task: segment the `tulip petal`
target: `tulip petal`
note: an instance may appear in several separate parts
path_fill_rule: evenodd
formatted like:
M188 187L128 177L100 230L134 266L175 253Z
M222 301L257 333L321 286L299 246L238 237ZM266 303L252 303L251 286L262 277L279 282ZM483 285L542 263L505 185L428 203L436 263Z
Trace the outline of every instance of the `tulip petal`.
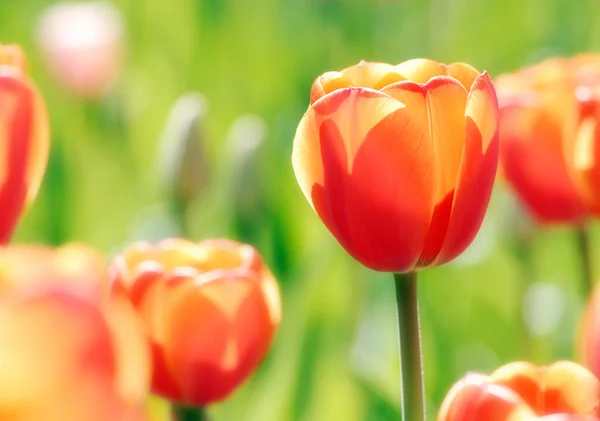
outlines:
M201 289L190 283L182 284L173 294L168 312L168 323L171 328L168 333L167 344L167 361L172 372L190 374L181 376L177 379L185 400L200 405L223 399L235 387L255 368L268 349L268 341L256 347L256 338L270 338L269 325L269 313L264 301L260 287L253 279L241 277L224 277L206 284Z
M568 361L559 361L548 367L544 374L545 398L545 414L564 412L584 415L593 413L598 407L600 396L600 381L589 371L585 368L575 363Z
M546 415L558 413L584 414L591 414L597 406L600 394L600 382L593 374L583 367L575 363L567 361L559 361L547 367L539 368L532 364L525 362L518 362L505 365L494 372L491 376L492 382L507 387L519 394L538 415Z
M495 178L498 160L499 149L498 132L498 109L497 100L493 86L488 75L484 73L476 79L469 94L465 111L466 131L465 144L456 186L449 224L443 245L434 263L440 264L453 259L463 252L473 240L478 231L486 211Z
M359 64L348 67L339 72L327 72L315 80L311 89L310 103L311 105L319 99L328 94L336 90L351 87L360 87L378 90L388 85L405 79L396 71L396 67L386 63L370 62L361 61Z
M437 421L529 421L536 415L516 393L507 388L490 383L486 376L478 375L468 375L455 385L445 399L438 416Z
M570 173L581 193L586 204L595 215L600 215L600 128L597 123L600 118L600 94L586 89L580 88L578 92L579 97L578 114L576 119L577 127L572 136L565 136L565 157Z
M465 109L467 98L467 93L463 86L453 78L445 76L439 76L432 78L425 86L409 82L402 82L388 86L382 91L404 103L415 114L419 116L419 122L429 128L429 137L434 149L436 174L436 188L433 199L436 206L433 213L426 242L419 260L419 265L427 265L435 259L441 248L445 237L450 217L455 187L463 151L465 127Z
M427 132L404 104L380 92L355 88L336 91L316 102L303 117L296 134L292 156L293 166L302 191L328 228L349 253L362 263L374 269L400 272L412 269L422 249L431 214L434 180L431 171L433 167L433 146L427 140Z
M0 215L0 245L10 238L16 222L28 203L32 201L40 185L46 164L49 145L47 119L44 107L35 90L16 72L7 67L0 70L0 203L2 207Z
M477 78L480 74L476 69L466 63L456 62L457 63L452 63L447 66L447 74L460 82L464 87L469 92L473 84Z
M405 77L405 79L412 81L416 83L424 84L434 77L447 75L447 68L445 64L430 59L420 58L419 58L406 61L396 66L398 73Z
M500 111L501 157L503 173L506 179L518 194L521 200L537 219L543 222L579 222L585 217L585 208L570 177L563 157L561 129L558 122L547 112L538 108L520 105L512 105Z

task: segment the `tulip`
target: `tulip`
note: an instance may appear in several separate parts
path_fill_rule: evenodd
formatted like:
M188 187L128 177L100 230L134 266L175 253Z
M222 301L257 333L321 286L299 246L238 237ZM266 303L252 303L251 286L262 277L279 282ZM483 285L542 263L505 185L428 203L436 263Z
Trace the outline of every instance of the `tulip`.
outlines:
M149 353L142 328L130 305L124 300L106 301L91 284L53 283L28 288L15 288L0 295L0 411L2 421L140 421L144 419L143 404L149 385Z
M31 285L47 283L49 279L62 282L95 284L101 287L106 285L106 274L107 264L103 255L91 247L83 244L71 243L56 248L40 245L11 245L0 249L0 291L19 285Z
M590 213L595 216L600 216L600 161L600 131L599 127L600 119L600 55L587 55L582 58L577 56L572 60L577 86L574 91L575 104L573 108L571 124L566 127L564 145L567 167L572 178L580 194Z
M511 74L498 77L496 84L500 103L500 118L501 166L503 175L536 220L541 223L580 223L586 216L586 207L568 171L563 144L563 134L568 124L574 103L574 96L576 81L573 75L573 64L569 59L553 58Z
M139 243L133 245L114 261L111 267L111 288L114 295L127 295L143 319L153 351L153 371L152 388L155 393L182 405L201 407L225 398L254 370L267 353L280 319L280 308L278 287L273 277L254 248L227 240L211 240L195 243L180 239L170 239L155 244Z
M332 234L357 261L372 269L399 273L442 264L460 255L473 240L480 226L490 198L498 160L498 109L495 91L488 75L462 63L446 65L423 59L416 59L394 66L382 63L361 63L338 72L328 72L317 78L312 87L310 106L299 124L293 144L292 162L298 182L306 198Z
M76 95L91 99L96 99L102 96L112 87L120 72L123 46L123 25L121 13L114 4L104 1L86 1L84 2L70 2L55 4L45 10L40 20L38 31L38 39L49 69L58 82L64 87Z
M49 137L48 122L43 100L25 74L26 67L24 54L19 47L14 45L4 46L0 44L0 245L8 242L21 215L35 197L44 174L49 152Z
M585 309L582 315L578 338L578 348L581 359L584 365L593 373L600 378L600 288L596 287L590 296Z
M596 420L600 390L600 381L590 372L580 365L566 361L560 361L545 367L537 367L530 363L522 362L510 363L500 368L489 376L475 373L468 374L452 387L442 404L437 419L439 421L539 421Z

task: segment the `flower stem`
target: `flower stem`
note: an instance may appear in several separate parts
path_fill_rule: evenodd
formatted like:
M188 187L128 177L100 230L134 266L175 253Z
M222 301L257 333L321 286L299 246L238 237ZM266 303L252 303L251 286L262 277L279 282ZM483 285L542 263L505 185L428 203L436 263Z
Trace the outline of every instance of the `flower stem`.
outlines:
M580 256L582 268L582 282L581 287L583 296L586 301L592 291L594 283L591 252L589 226L586 224L582 224L577 229L577 237L578 249Z
M536 272L533 259L533 242L535 233L532 229L529 235L516 235L512 244L512 250L519 269L519 277L517 278L516 293L517 297L516 302L517 307L516 312L518 319L518 343L519 347L518 352L518 358L529 361L534 361L539 357L536 353L539 344L532 335L526 321L524 311L526 304L525 300L528 290L536 281Z
M173 403L172 408L173 421L209 421L208 414L201 408L189 407Z
M404 274L394 274L397 308L401 373L401 402L404 421L425 421L425 401L422 364L417 288L417 272L411 272Z

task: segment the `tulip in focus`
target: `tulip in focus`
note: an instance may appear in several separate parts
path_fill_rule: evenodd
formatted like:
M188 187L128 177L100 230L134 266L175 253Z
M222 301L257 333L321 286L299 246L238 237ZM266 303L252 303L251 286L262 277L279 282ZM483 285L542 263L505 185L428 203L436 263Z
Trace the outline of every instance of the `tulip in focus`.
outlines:
M70 243L57 248L40 245L10 245L0 249L0 291L19 285L33 285L46 283L50 280L68 283L85 283L102 287L107 287L106 270L108 265L103 255L93 248L84 244Z
M129 303L116 300L106 301L91 284L54 283L31 288L16 288L0 296L0 396L0 418L5 421L141 421L145 419L143 407L149 384L149 353L142 329Z
M597 420L600 395L600 381L590 372L580 365L566 361L559 361L547 367L537 367L530 363L518 362L505 365L489 376L475 373L468 374L451 388L441 407L436 421L592 421Z
M8 242L21 215L36 196L47 164L49 149L49 136L48 121L44 104L42 99L26 74L26 61L22 50L16 45L0 45L0 245Z
M310 106L300 122L294 141L292 158L294 170L302 191L323 222L340 243L353 257L366 266L379 271L402 272L439 265L455 258L469 246L479 229L488 204L495 176L498 158L498 108L495 91L488 75L462 63L446 65L424 59L414 59L395 66L382 63L361 63L338 72L328 72L317 78L312 87Z
M49 7L42 15L38 30L38 40L49 68L56 80L73 93L88 98L95 99L106 93L112 86L120 73L123 43L123 24L120 12L112 3L101 1L78 1L80 2L60 3Z
M113 262L111 270L112 291L114 295L126 294L140 313L153 349L154 366L152 386L155 393L180 404L200 407L224 399L254 370L267 353L280 319L279 291L275 280L253 247L226 240L211 240L195 243L180 239L170 239L152 245L145 243L134 244Z

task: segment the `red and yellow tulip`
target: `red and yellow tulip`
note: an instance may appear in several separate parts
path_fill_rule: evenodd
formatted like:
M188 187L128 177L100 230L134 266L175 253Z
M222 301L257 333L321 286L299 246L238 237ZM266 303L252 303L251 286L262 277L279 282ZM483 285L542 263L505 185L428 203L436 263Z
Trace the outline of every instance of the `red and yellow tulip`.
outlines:
M25 57L20 48L14 45L4 46L0 44L0 244L8 242L21 215L35 197L44 174L49 152L49 133L47 117L43 101L33 85L26 75Z
M580 223L591 213L600 214L600 184L597 179L600 172L597 160L596 122L600 116L597 110L600 76L600 55L587 54L568 58L553 58L511 74L500 76L496 81L500 102L501 164L504 176L537 221L544 223Z
M438 414L437 421L568 421L596 421L600 396L600 381L593 374L583 367L572 362L560 361L546 367L538 367L530 363L522 362L511 363L500 368L489 376L476 373L468 374L453 386L446 397Z
M488 75L460 62L447 65L424 59L416 59L394 66L382 63L361 63L338 72L328 72L317 78L312 87L310 106L300 122L294 141L292 160L297 179L304 194L323 222L340 243L353 257L366 266L379 271L403 272L438 265L453 259L466 249L478 231L488 204L495 176L498 158L498 109L495 91Z
M145 419L143 406L149 385L149 351L139 321L128 302L115 300L108 301L92 283L55 283L48 279L47 285L37 284L31 288L15 288L0 295L0 395L0 418L4 421L104 421L108 420L141 421Z
M152 345L154 362L152 387L155 393L176 402L193 406L203 406L223 399L248 377L267 353L280 319L279 291L275 280L253 247L226 240L211 240L195 243L180 239L171 239L153 245L146 243L134 244L115 260L111 269L112 290L115 295L126 294L137 309L145 324L148 337Z

